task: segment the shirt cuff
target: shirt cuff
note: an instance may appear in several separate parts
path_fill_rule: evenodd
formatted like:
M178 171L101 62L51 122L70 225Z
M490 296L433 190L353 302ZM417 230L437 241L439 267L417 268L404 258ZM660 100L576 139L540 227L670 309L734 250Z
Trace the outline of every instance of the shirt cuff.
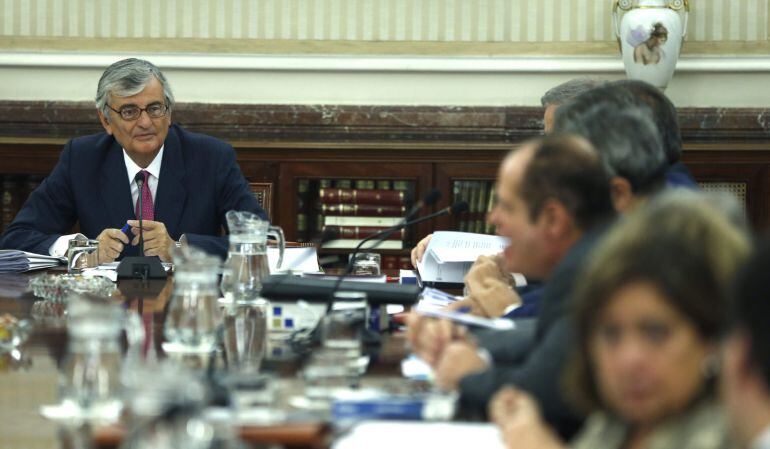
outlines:
M477 354L482 361L486 364L486 369L492 368L493 364L493 359L490 352L485 348L481 347L480 346L477 350Z
M520 304L514 304L507 306L504 310L501 316L505 317L506 316L522 305Z
M76 237L87 238L81 233L77 233L75 234L65 235L58 238L49 249L49 255L59 257L65 257L68 249L69 241Z

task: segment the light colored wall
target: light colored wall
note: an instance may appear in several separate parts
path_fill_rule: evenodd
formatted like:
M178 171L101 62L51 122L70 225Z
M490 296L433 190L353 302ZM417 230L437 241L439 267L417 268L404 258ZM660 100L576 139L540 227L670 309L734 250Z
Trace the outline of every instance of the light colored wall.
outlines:
M267 41L279 47L298 41L314 41L304 49L312 53L343 49L339 42L358 43L558 43L577 46L581 51L597 51L590 43L613 43L614 37L610 16L612 0L0 0L0 35L7 38L128 39L172 39L186 51L187 39L203 39L242 47L243 42L223 41ZM692 0L689 39L693 44L724 42L766 42L768 38L768 0ZM40 41L54 48L57 42ZM399 47L405 52L410 53L408 45ZM449 50L451 45L435 48Z
M0 100L91 100L101 71L113 61L135 55L150 59L167 72L181 101L207 102L444 105L535 105L544 90L574 76L617 78L624 76L611 26L611 0L0 0ZM770 0L692 0L689 31L678 70L666 93L680 106L766 107L770 105L770 42L768 38Z

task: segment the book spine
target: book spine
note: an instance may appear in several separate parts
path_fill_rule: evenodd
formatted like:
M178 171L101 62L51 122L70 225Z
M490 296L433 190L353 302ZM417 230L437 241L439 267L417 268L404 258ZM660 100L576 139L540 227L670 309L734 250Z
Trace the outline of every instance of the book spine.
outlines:
M0 211L0 232L3 232L10 224L20 209L21 201L19 197L20 193L20 184L16 178L11 176L5 176L2 181L2 203Z
M358 205L352 204L321 204L321 209L320 211L322 215L355 216L371 216L394 217L402 217L406 212L405 206L382 205L362 204Z
M379 180L377 181L376 182L376 186L372 188L374 188L382 190L391 190L391 182L388 180Z
M486 208L487 217L491 212L494 207L495 203L495 182L489 182L488 189L488 198ZM485 234L494 234L495 232L494 226L491 222L487 221L485 229Z
M319 192L319 202L326 204L359 204L382 205L390 205L399 206L404 205L405 199L405 195L403 191L384 190L372 189L321 189Z
M399 270L399 256L393 255L384 255L381 257L382 261L382 270Z
M381 227L355 226L324 226L323 231L334 231L339 234L339 238L348 239L362 239L370 237L389 228ZM385 240L402 240L405 235L404 228L391 233Z
M362 180L356 180L354 183L354 188L357 189L377 189L376 185L375 180L371 179L364 179Z
M389 227L397 224L403 219L400 217L381 217L373 216L375 217L353 216L326 216L324 219L324 224L332 226L372 226Z
M485 218L486 194L486 187L484 181L477 181L476 184L476 219L474 228L474 232L479 233L484 233Z
M334 187L338 189L351 189L353 186L353 181L349 179L338 179L334 180Z
M363 245L362 249L374 249L378 250L389 249L403 249L403 241L399 240L386 240L378 243L376 240L368 242ZM362 239L336 239L323 244L323 248L330 249L354 249L359 243L360 245ZM377 247L373 247L376 243Z
M305 242L309 240L308 217L308 206L309 184L309 179L299 179L297 186L297 216L296 221L297 241L301 242Z

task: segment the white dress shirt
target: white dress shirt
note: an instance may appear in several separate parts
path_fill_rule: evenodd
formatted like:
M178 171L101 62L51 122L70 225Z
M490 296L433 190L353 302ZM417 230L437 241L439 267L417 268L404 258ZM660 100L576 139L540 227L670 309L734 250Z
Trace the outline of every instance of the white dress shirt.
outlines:
M154 204L156 198L156 194L161 166L164 147L163 145L154 159L145 169L149 174L147 182L151 192ZM138 185L134 181L136 174L142 170L128 155L124 149L124 163L125 161L128 177L128 181L131 189L132 201L135 211L139 195Z
M160 150L151 163L145 169L149 174L147 183L151 192L154 204L158 185L164 147L163 145ZM132 201L135 210L139 195L139 190L137 185L134 181L136 174L142 170L129 156L123 148L124 160L128 176L128 181L131 191ZM65 256L68 248L69 241L77 236L82 236L82 234L79 233L60 236L49 249L49 254L55 256Z

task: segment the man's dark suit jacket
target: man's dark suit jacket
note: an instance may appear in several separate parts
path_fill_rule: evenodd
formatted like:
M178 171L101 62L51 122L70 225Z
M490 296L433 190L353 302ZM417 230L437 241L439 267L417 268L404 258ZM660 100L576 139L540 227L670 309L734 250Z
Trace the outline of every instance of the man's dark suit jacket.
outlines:
M460 399L462 407L467 411L483 414L489 401L496 391L506 385L511 385L529 392L537 399L544 417L564 438L570 438L580 427L583 417L572 409L565 401L561 386L563 376L574 338L573 326L568 314L569 300L575 284L591 250L609 226L602 225L586 234L573 246L548 279L541 294L536 322L532 320L517 320L518 328L506 333L497 332L496 338L486 335L480 340L490 353L494 361L494 366L486 371L464 377L460 382ZM484 344L492 340L496 344Z
M31 195L3 236L2 247L46 254L58 237L69 233L75 223L79 222L80 232L90 238L95 238L106 228L122 228L128 219L136 219L122 147L111 135L101 133L70 140L64 147L58 163L51 173ZM227 237L221 237L226 212L230 210L252 211L267 220L266 215L254 197L236 162L234 149L225 142L209 136L188 132L177 125L172 125L165 140L161 171L154 201L155 221L163 222L171 238L178 240L182 234L186 235L189 244L199 247L210 253L225 256L227 249ZM137 255L138 247L127 245L120 257Z

